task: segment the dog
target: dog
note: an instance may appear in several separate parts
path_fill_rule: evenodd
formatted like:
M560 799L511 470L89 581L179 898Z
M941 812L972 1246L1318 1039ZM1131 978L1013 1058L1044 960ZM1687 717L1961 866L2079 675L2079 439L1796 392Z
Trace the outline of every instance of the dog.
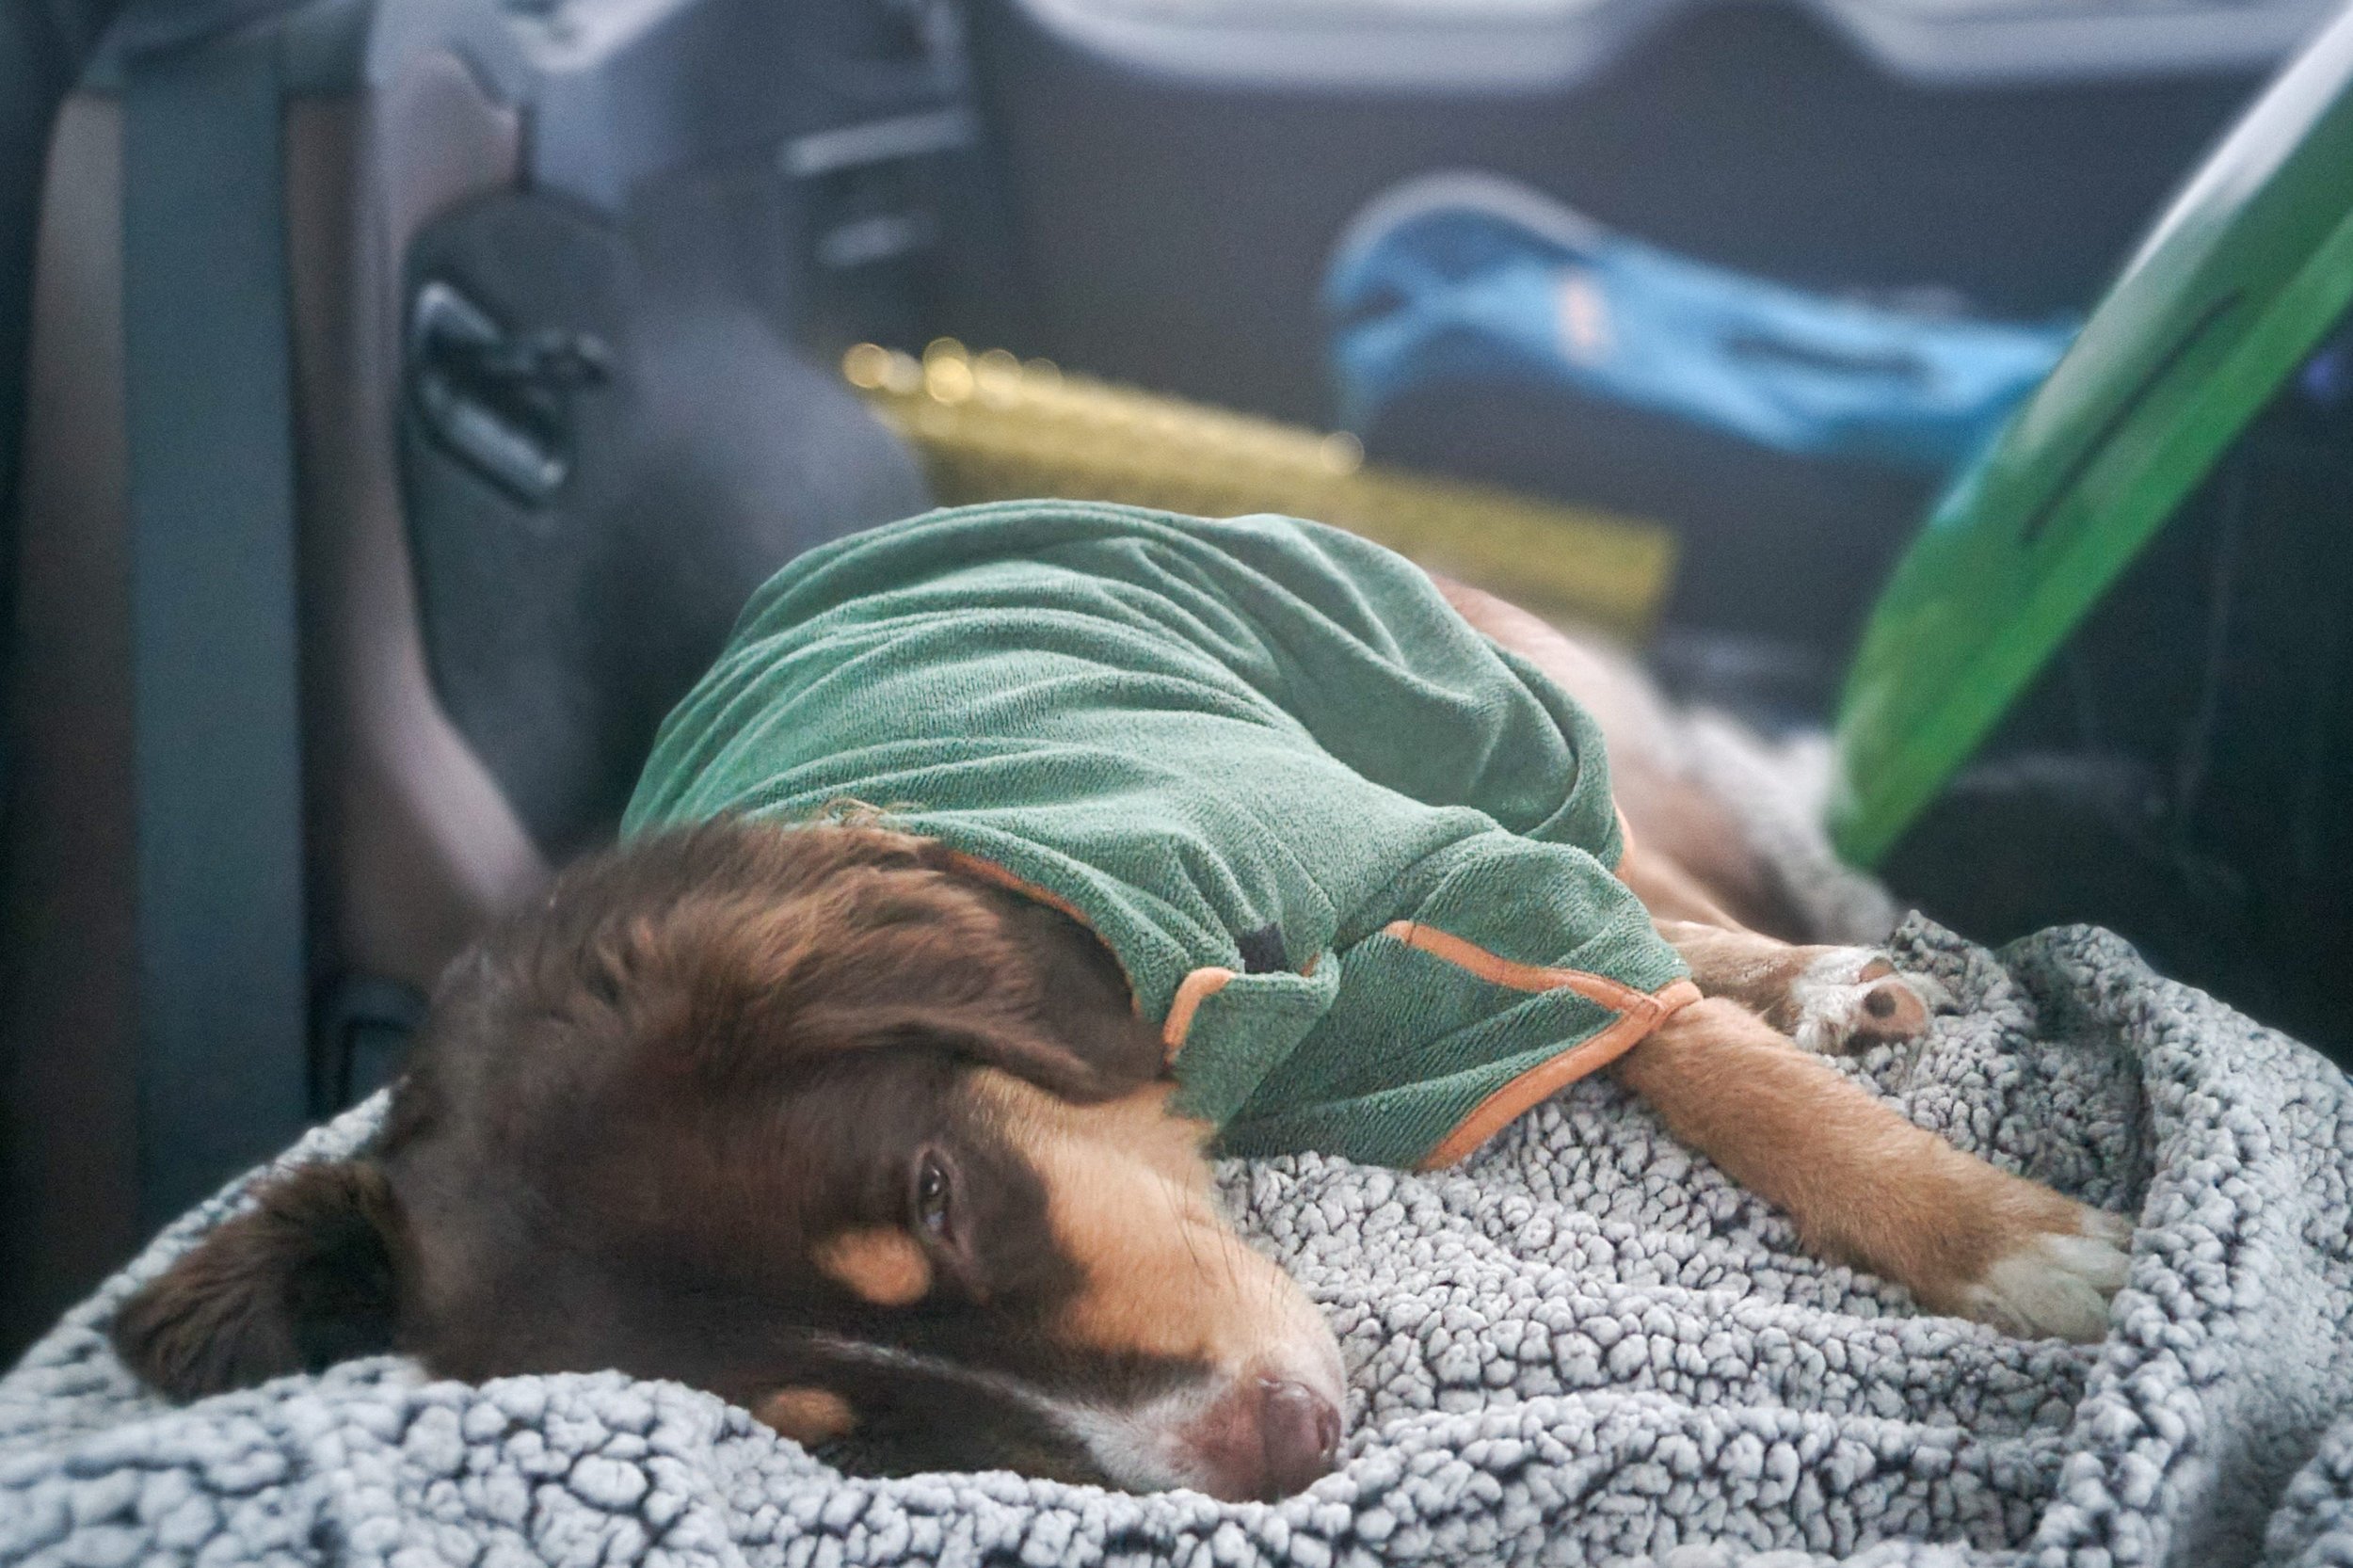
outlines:
M1082 581L1087 616L1016 605L1004 637L1178 637L1172 658L1231 706L1268 684L1254 648L1346 682L1297 625L1251 609L1290 570L1314 627L1465 723L1492 721L1497 702L1455 703L1440 675L1469 669L1575 743L1588 713L1609 738L1610 790L1578 830L1617 855L1613 868L1558 844L1541 853L1614 882L1507 908L1456 900L1461 913L1509 934L1592 895L1606 927L1621 901L1667 964L1641 987L1482 951L1430 918L1458 876L1404 920L1326 920L1304 954L1286 946L1312 919L1203 940L1230 958L1165 985L1111 928L1117 902L1035 885L888 804L816 815L724 809L650 827L561 874L542 902L494 929L445 975L379 1136L361 1158L284 1172L120 1311L112 1337L129 1367L182 1400L392 1350L450 1378L612 1368L714 1391L804 1445L842 1444L887 1469L991 1468L1144 1490L1186 1485L1228 1500L1287 1496L1334 1466L1343 1435L1346 1381L1336 1340L1298 1287L1228 1228L1211 1199L1210 1149L1358 1137L1325 1108L1254 1120L1186 1074L1221 999L1264 993L1293 1013L1342 1010L1357 970L1409 966L1412 983L1584 1041L1534 1067L1446 1064L1486 1098L1449 1104L1434 1158L1452 1159L1577 1071L1609 1070L1689 1146L1787 1215L1810 1249L1904 1285L1923 1306L2025 1335L2097 1338L2123 1273L2130 1225L1955 1149L1850 1084L1822 1053L1924 1034L1932 995L1873 951L1781 941L1773 886L1722 808L1664 765L1638 674L1512 604L1306 525L1199 523L1065 507L1047 534L1000 542L1005 517L919 520L786 571L738 630L844 623L858 680L832 696L894 756L900 731L960 722L894 700L861 615L883 585L871 552L937 535L996 552L895 625L983 637L940 605L991 602L1015 563L1065 559L1072 538L1164 567L1154 597L1113 573ZM772 658L723 664L657 749L709 777L709 753L758 729L742 671L784 669L800 696L836 687ZM1527 775L1527 752L1416 744L1419 716L1348 709L1330 750L1348 755L1369 726L1427 778ZM1088 684L983 693L971 710L1053 715L1054 692L1112 690L1121 724L1152 685L1123 685L1056 647ZM1396 797L1410 820L1513 856L1530 846L1480 813ZM1154 840L1152 866L1187 889L1218 877ZM1599 760L1571 743L1549 762L1599 781ZM1385 1049L1380 1017L1341 1041L1360 1057ZM1114 754L1103 764L1149 779L1168 759ZM1247 751L1187 765L1253 771ZM1214 600L1199 585L1215 571L1239 585ZM1195 658L1206 640L1242 675ZM1323 834L1348 841L1339 799Z

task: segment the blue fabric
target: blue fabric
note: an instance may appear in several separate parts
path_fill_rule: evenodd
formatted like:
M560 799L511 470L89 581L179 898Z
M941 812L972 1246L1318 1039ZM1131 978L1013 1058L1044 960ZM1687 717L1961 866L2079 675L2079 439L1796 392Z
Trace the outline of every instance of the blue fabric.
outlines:
M1570 388L1590 396L1669 414L1780 451L1945 472L1974 455L2048 371L2073 335L2073 321L2024 327L1913 313L1816 295L1691 261L1605 230L1537 195L1478 180L1457 197L1395 204L1393 218L1361 223L1335 257L1324 284L1342 423L1365 431L1400 394L1432 383L1512 382Z

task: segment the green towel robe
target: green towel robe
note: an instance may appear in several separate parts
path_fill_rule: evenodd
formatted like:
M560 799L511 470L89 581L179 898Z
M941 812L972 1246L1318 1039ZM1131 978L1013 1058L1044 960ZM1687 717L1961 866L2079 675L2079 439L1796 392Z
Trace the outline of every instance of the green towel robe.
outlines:
M1637 901L1611 874L1622 846L1598 730L1554 681L1471 629L1409 561L1338 530L1276 516L1209 520L1109 504L1040 501L943 510L842 539L796 558L755 595L719 662L665 722L623 824L632 835L730 812L796 821L848 799L885 808L893 825L936 839L1076 912L1117 955L1144 1015L1163 1026L1183 1111L1218 1124L1225 1151L1256 1154L1314 1149L1404 1167L1458 1160L1539 1099L1620 1054L1695 992Z

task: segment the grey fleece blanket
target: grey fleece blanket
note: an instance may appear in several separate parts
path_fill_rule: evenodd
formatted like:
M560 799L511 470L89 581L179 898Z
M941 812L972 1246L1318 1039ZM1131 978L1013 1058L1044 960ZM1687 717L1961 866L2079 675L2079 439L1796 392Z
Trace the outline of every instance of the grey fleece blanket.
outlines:
M329 1560L396 1564L659 1561L1301 1564L1652 1561L1689 1568L1723 1563L2353 1563L2353 1246L2347 1237L2353 1113L2345 1079L2314 1054L2146 969L2120 940L2090 931L2052 932L1993 955L1917 921L1897 933L1898 953L1948 986L1961 1005L1919 1048L1877 1051L1849 1069L1925 1126L2098 1204L2141 1216L2131 1277L2105 1345L2016 1342L1976 1325L1917 1316L1896 1289L1801 1256L1785 1223L1676 1146L1609 1081L1583 1081L1457 1172L1417 1176L1309 1157L1228 1166L1223 1191L1246 1231L1301 1278L1336 1324L1351 1364L1353 1432L1340 1471L1281 1505L1222 1505L1191 1493L1136 1497L995 1474L852 1479L706 1395L605 1375L523 1377L478 1387L426 1381L402 1361L377 1358L173 1410L135 1388L100 1336L110 1305L236 1204L234 1192L184 1220L0 1380L0 1560L90 1565L158 1560ZM315 1133L290 1160L344 1152L367 1135L375 1106Z

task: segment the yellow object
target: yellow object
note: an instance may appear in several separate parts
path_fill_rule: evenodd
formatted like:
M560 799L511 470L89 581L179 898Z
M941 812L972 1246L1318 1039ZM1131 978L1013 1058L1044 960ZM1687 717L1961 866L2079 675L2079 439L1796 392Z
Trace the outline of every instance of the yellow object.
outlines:
M1329 435L1064 373L1047 360L1021 360L999 348L973 355L952 339L940 339L917 358L871 344L855 345L843 357L842 374L922 456L935 495L943 505L1040 496L1120 502L1208 516L1276 511L1344 527L1433 568L1528 604L1636 637L1648 631L1672 579L1676 551L1673 534L1657 524L1548 503L1498 488L1425 478L1365 462L1360 443L1346 432Z

